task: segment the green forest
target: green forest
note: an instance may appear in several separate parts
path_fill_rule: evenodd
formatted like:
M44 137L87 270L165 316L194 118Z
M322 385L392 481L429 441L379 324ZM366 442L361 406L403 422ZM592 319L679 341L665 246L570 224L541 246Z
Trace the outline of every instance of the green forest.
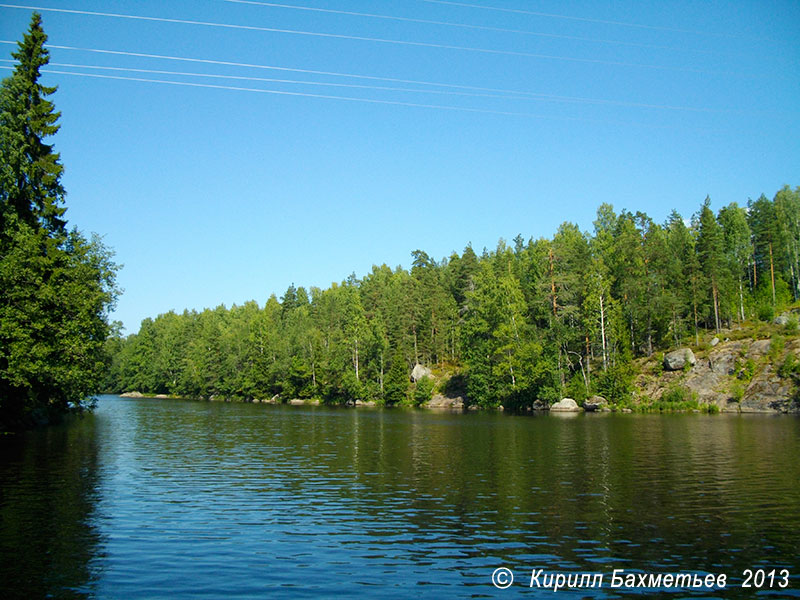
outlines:
M780 188L772 200L763 196L742 206L733 203L714 213L707 197L690 221L674 211L662 225L641 212L616 211L607 203L599 207L591 234L565 222L551 239L500 241L494 250L477 253L470 246L439 261L416 249L410 270L377 265L361 279L353 275L327 289L290 286L281 297L271 296L263 306L254 301L202 311L170 312L142 322L139 332L126 338L116 335L107 342L112 357L107 390L234 400L271 399L317 399L328 404L370 400L384 405L423 403L435 390L430 378L412 383L409 375L416 364L433 367L440 393L465 394L469 405L523 409L538 401L551 404L565 396L580 399L596 393L612 400L632 394L634 359L688 344L699 345L701 334L752 321L768 321L800 297L800 188Z

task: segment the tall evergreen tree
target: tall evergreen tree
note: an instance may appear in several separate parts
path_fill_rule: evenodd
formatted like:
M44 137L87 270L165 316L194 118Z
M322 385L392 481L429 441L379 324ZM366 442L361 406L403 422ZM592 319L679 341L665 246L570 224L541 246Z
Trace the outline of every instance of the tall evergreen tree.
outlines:
M715 329L719 331L721 327L720 312L720 291L726 275L726 265L723 257L724 241L721 229L710 207L710 198L706 197L698 217L698 228L697 251L701 266L710 286Z
M736 310L737 318L741 321L745 320L744 295L744 282L748 277L748 266L752 255L751 234L747 219L747 212L734 202L719 211L718 219L722 228L725 250L725 258L728 264L729 271L735 284Z
M44 140L57 132L59 114L47 98L56 88L41 85L40 68L49 62L40 16L34 12L29 30L13 55L18 63L11 77L3 81L0 91L0 428L15 428L52 420L72 409L82 407L87 397L97 391L103 380L106 363L104 349L109 330L107 313L116 296L115 281L116 266L98 238L88 240L76 231L66 231L63 202L65 193L60 178L63 170L58 155Z
M59 154L44 140L58 132L60 115L48 98L57 88L42 85L40 69L49 62L49 52L44 48L47 38L42 28L41 16L34 12L28 32L12 55L17 62L13 75L4 81L0 93L0 231L6 234L17 220L34 228L45 227L49 232L64 234L63 205L65 192L60 180L63 170Z
M753 237L755 267L757 275L753 278L761 282L768 282L771 293L772 305L776 305L776 277L780 277L782 261L784 254L784 232L775 209L775 204L762 194L756 202L750 201L748 205L749 224Z

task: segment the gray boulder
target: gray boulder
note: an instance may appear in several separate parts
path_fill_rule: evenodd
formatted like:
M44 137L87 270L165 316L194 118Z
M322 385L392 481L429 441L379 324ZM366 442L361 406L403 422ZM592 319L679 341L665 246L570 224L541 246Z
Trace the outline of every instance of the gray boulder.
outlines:
M691 366L696 365L696 359L691 349L687 347L670 352L665 355L663 363L664 369L670 371L682 370L687 363Z
M420 380L425 377L431 377L432 373L431 369L428 368L418 363L414 367L411 374L411 380L416 383Z
M464 401L462 397L449 397L439 394L434 394L430 401L425 405L427 408L436 409L463 410L464 406Z
M583 406L584 410L588 412L592 412L604 409L607 405L607 400L603 397L598 395L594 395L584 401Z
M777 325L786 326L789 322L789 314L787 313L783 313L775 318L773 322Z
M574 399L569 398L565 398L560 401L550 406L550 412L580 412L581 408L577 404Z

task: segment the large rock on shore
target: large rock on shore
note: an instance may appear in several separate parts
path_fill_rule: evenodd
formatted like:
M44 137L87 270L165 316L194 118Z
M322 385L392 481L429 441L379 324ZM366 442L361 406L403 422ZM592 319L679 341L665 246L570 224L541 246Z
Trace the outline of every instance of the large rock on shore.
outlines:
M550 412L579 412L582 410L575 401L574 399L569 398L565 398L560 401L550 406Z
M696 359L694 354L690 348L686 347L667 353L664 357L663 365L665 370L672 371L682 370L687 363L691 366L696 365Z
M591 412L603 410L607 407L607 402L605 398L598 395L594 395L583 402L583 407L586 412Z
M418 363L414 367L411 373L411 380L416 383L425 377L431 377L432 373L431 369L428 368Z
M461 396L453 397L448 397L441 394L434 394L430 401L423 406L433 409L463 410L464 406L464 400Z

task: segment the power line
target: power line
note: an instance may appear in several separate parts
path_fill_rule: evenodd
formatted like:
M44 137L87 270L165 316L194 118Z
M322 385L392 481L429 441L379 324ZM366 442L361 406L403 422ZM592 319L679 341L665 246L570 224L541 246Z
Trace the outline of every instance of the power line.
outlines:
M3 4L0 7L47 12L136 20L232 29L318 37L333 39L342 39L416 47L475 52L485 54L511 56L591 64L688 72L703 74L708 74L712 72L699 69L646 64L562 56L506 50L412 41L307 31L221 23L157 17L69 9Z
M339 96L286 91L211 84L131 77L127 77L89 73L72 72L47 69L40 69L42 73L67 75L135 82L153 83L202 88L238 91L291 96L337 100L403 106L417 108L437 109L509 116L522 116L538 118L553 118L571 120L585 120L580 118L564 117L555 117L547 115L542 115L486 109L417 103L399 101ZM12 67L0 66L0 69L12 70Z
M551 115L457 106L417 103L402 101L340 96L258 88L252 88L222 85L144 78L64 71L47 69L41 69L42 73L144 83L150 83L189 87L258 93L283 96L313 98L383 105L401 106L406 107L505 116L530 118L546 120L557 120L577 122L591 122L609 125L636 126L658 129L671 128L667 126L662 126L645 123L640 123L555 115ZM0 69L13 70L12 66L0 66ZM707 128L700 127L696 130L704 130Z
M524 35L604 44L629 46L662 50L681 51L686 49L674 47L617 40L602 39L534 31L489 26L446 21L432 20L381 14L350 11L266 2L251 0L220 0L228 3L258 6L330 14L387 20L402 22L423 24L504 33L510 33ZM711 52L700 50L693 51L706 54Z
M477 97L525 98L575 103L601 104L656 109L699 112L737 112L730 110L716 110L707 108L657 104L549 94L545 93L424 81L336 72L323 71L205 59L99 49L46 44L47 48L165 60L269 70L328 76L448 88L448 90L465 90L482 93L450 92L454 95L473 95ZM351 86L344 84L329 84L312 82L225 75L207 75L211 77L315 85L327 85L345 87L362 87L366 89L397 91L414 91L426 94L426 90L413 90L406 88L395 88L376 86ZM120 68L119 70L192 76L207 76L190 73ZM115 70L115 67L95 67L83 65L69 65L67 66ZM16 42L0 39L0 44L16 44ZM432 93L447 93L447 91L433 91Z
M128 67L121 67L49 62L49 66L54 67L77 68L123 72L128 72L192 77L261 82L345 88L414 93L420 93L474 97L534 100L527 94L510 92L502 94L463 92L448 90L420 89L385 86L325 82L246 76L229 75L209 73L186 72ZM542 98L543 101L548 99L570 101L565 98L561 99L556 97L548 98ZM13 63L17 62L9 59L0 59L0 62ZM61 71L48 71L54 74Z
M473 4L448 0L419 0L422 2L468 8L534 16L547 18L569 20L592 23L625 27L647 29L706 36L711 35L723 37L739 37L730 34L692 30L618 21L597 19L533 11L522 9L517 9Z

